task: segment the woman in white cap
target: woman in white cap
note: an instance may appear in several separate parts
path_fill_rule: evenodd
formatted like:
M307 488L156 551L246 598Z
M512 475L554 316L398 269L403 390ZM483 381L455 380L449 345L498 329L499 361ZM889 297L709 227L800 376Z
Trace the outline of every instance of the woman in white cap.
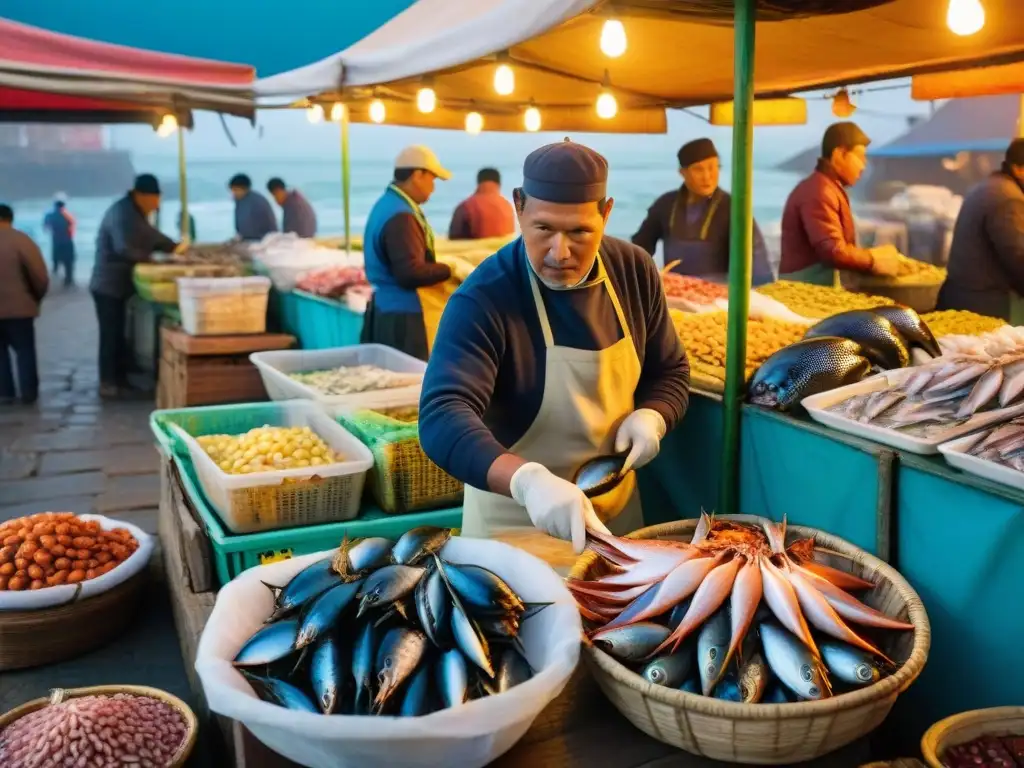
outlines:
M606 195L607 161L592 149L567 141L536 149L525 161L523 186L513 192L522 236L482 263L450 300L440 325L423 386L419 424L422 447L434 462L466 483L462 532L483 538L505 530L533 526L583 549L587 527L624 533L643 524L633 473L612 492L592 501L571 481L579 466L598 455L626 454L626 468L643 466L657 455L662 437L682 419L688 405L689 371L686 355L671 322L658 270L644 249L604 234L614 201Z

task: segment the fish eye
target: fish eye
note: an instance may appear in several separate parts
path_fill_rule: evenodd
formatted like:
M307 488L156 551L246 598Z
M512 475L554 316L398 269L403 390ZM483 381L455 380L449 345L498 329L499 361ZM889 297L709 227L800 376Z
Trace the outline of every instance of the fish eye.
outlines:
M810 682L813 678L812 671L810 665L805 664L800 667L800 674L802 679L806 682Z
M860 680L869 681L871 680L873 676L872 671L868 665L862 664L857 667L856 671L856 675Z
M392 664L392 658L389 657L385 658L384 663L385 668L391 668Z
M706 672L709 677L713 677L717 671L714 664L708 664L706 668Z
M718 654L718 649L716 648L711 648L709 651L709 658L713 661L717 658Z
M660 682L664 677L663 673L660 669L656 668L651 670L650 675L652 682Z
M808 690L809 695L813 697L817 697L820 693L819 689L815 686L811 686Z

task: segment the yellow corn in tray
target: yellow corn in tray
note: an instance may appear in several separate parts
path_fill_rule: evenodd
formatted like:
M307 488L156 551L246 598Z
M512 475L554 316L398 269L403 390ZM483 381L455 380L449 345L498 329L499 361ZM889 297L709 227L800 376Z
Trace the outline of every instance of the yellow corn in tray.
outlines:
M795 313L804 317L819 319L849 310L868 309L883 305L891 305L895 303L892 299L847 291L842 289L784 280L757 288L757 292L779 301Z
M685 347L692 365L705 374L719 378L724 378L727 312L716 312L696 314L670 310L673 323ZM748 378L768 357L780 349L801 339L806 330L804 325L768 319L752 319L748 319L745 374Z
M223 472L230 474L246 474L279 470L322 466L344 461L343 457L337 454L317 435L308 427L273 427L265 425L241 435L209 435L197 437L197 442Z
M947 310L928 313L921 316L936 338L949 335L981 335L1006 325L1005 321L999 318L990 317L963 310Z

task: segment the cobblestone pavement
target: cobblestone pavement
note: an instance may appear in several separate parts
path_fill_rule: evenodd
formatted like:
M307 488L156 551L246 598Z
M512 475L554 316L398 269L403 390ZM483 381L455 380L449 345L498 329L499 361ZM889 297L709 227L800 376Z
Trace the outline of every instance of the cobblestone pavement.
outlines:
M0 521L41 511L94 512L130 522L156 536L159 498L159 462L148 423L153 401L105 403L97 398L97 331L91 298L85 290L58 291L46 300L36 330L41 382L40 399L36 407L0 407ZM0 713L27 701L47 694L51 688L123 683L155 686L189 701L190 696L160 560L153 560L151 588L132 627L118 641L85 656L42 668L0 673ZM211 760L203 741L191 766L223 766L223 762Z

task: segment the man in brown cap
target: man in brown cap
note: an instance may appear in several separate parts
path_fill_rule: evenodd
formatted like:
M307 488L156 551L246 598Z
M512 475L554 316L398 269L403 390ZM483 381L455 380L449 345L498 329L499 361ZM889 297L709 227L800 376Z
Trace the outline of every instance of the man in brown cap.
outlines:
M443 314L422 389L419 427L422 446L431 460L466 483L462 531L483 538L504 530L538 528L583 549L587 529L627 532L643 525L632 467L641 466L656 457L662 437L682 418L688 403L689 370L686 356L669 316L660 277L652 260L641 248L604 234L614 203L607 193L607 161L597 152L568 140L535 150L525 159L523 184L513 194L522 236L483 262L453 296ZM577 470L590 459L609 454L626 455L623 481L606 494L589 500L572 481Z
M846 188L856 184L866 167L866 149L871 140L854 122L840 122L829 126L823 137L821 157L814 172L795 187L786 202L782 222L780 278L830 286L838 284L837 269L882 275L895 275L899 266L900 254L894 246L887 245L866 249L857 246L855 225Z

